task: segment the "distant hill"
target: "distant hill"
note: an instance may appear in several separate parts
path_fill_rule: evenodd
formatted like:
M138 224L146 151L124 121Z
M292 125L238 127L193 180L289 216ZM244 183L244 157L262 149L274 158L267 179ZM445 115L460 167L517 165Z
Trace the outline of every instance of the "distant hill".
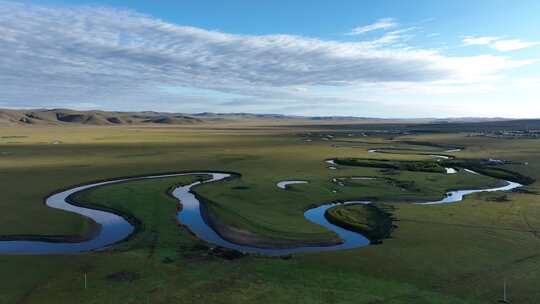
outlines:
M276 121L321 121L329 123L336 122L351 122L388 123L396 120L347 116L303 116L275 114L233 113L217 113L207 112L192 114L171 113L147 111L143 112L124 112L93 110L91 111L82 111L66 109L34 109L22 110L0 109L0 125L11 125L15 124L36 125L119 125L142 124L163 124L176 125L195 124L203 122L236 121L259 121L263 122ZM397 121L418 122L429 122L429 120L399 120Z
M433 118L413 119L390 119L348 116L303 116L276 114L230 113L217 113L207 112L192 114L157 112L150 111L136 112L101 111L102 110L83 111L64 109L34 109L22 110L0 109L0 125L138 125L142 124L169 125L181 125L196 124L204 122L235 121L270 122L274 121L289 122L316 123L332 124L336 123L341 124L345 123L354 124L371 124L375 125L382 124L428 124L433 125L479 123L477 122L503 123L510 120L502 118L455 118L437 119Z
M464 123L468 122L472 123L477 122L505 121L512 119L502 118L467 117L447 118L378 118L370 117L348 116L306 116L294 115L272 114L237 113L222 113L204 112L202 113L190 114L191 116L203 118L236 120L234 119L273 120L294 120L317 121L366 121L370 123L375 123L379 122L384 123L398 122L411 123Z
M291 116L279 114L264 114L242 113L219 113L207 112L203 112L201 113L192 114L190 115L198 117L219 118L240 118L238 119L245 118L258 118L279 119L288 119L300 117L301 116Z
M65 109L44 109L22 110L14 110L0 109L0 125L14 125L18 124L33 125L117 125L140 124L166 124L170 125L191 124L202 123L203 119L181 114L153 112L121 112L99 111L80 111Z

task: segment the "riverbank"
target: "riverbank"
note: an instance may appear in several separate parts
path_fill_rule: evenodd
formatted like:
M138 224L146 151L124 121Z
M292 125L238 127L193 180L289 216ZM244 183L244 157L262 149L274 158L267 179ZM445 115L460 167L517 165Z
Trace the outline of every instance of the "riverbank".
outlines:
M307 239L301 239L299 234L296 238L273 238L251 232L251 231L232 226L222 221L216 213L211 211L213 205L213 208L217 208L216 204L209 200L197 194L197 198L201 201L201 211L204 221L223 238L231 242L236 244L261 248L274 249L283 249L301 247L330 246L340 245L344 241L337 236L333 238ZM307 235L307 237L313 238L313 235Z

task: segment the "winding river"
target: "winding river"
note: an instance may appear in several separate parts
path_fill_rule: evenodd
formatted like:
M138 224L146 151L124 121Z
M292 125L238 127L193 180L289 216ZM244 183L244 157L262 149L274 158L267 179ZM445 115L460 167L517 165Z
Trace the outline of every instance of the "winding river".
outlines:
M185 175L193 175L198 173L183 173L177 174L156 175L143 177L126 178L94 183L76 187L53 194L45 199L45 204L52 208L73 212L91 219L99 225L100 229L96 236L86 241L75 242L63 241L54 241L46 240L45 236L42 240L4 240L0 241L0 253L38 254L74 253L102 249L127 238L134 232L134 226L121 216L114 213L82 207L76 206L69 203L69 197L73 194L85 190L102 186L130 181L146 179L164 178Z
M94 220L101 227L96 236L88 240L79 242L72 242L61 240L54 241L45 239L39 240L35 238L16 240L0 240L0 253L9 254L57 254L76 253L104 249L129 237L134 231L134 226L121 216L110 212L76 206L69 203L69 197L74 193L93 188L130 181L163 178L192 175L210 175L211 179L176 188L172 193L181 203L183 208L177 215L178 220L199 238L213 244L248 253L255 253L267 255L285 255L294 253L331 251L355 248L365 246L370 243L368 239L356 232L350 231L330 223L324 215L326 210L336 205L336 203L325 204L308 210L304 213L305 218L311 222L322 226L336 233L343 242L341 244L324 246L305 246L281 249L263 248L232 243L223 238L206 223L201 213L200 203L193 191L193 187L203 184L217 182L232 177L232 173L214 172L191 172L185 173L154 175L143 177L126 178L94 183L76 187L53 194L46 198L45 202L48 207L76 213ZM419 204L441 204L462 201L465 195L479 192L506 191L522 186L522 185L504 180L505 186L488 189L450 191L442 200L436 202L418 203ZM340 204L367 204L370 202L351 201ZM332 160L326 160L328 164L338 165Z
M176 215L180 222L185 225L199 238L213 244L248 253L257 253L267 255L284 255L303 252L316 252L349 249L368 245L370 241L359 233L346 230L327 221L324 215L326 210L337 204L327 204L307 210L304 215L307 220L333 231L344 241L340 244L329 246L307 246L279 249L262 248L235 244L224 239L220 236L205 222L201 213L200 202L192 192L192 188L198 185L220 181L233 176L229 173L213 172L192 172L184 173L127 178L89 184L72 188L49 196L45 201L46 205L52 208L63 210L79 214L94 220L101 228L97 235L89 240L80 242L40 240L6 240L0 241L0 253L7 254L59 254L76 253L104 249L129 237L134 231L134 226L118 214L73 205L69 203L69 197L74 193L93 188L130 181L192 175L210 175L211 179L176 188L171 194L182 202L182 210ZM359 202L348 202L347 204L355 204Z
M509 181L504 181L505 185L498 187L486 189L461 190L459 190L446 192L445 198L441 200L433 202L427 202L417 203L415 204L424 205L445 204L458 202L463 200L465 196L475 193L486 192L509 191L523 186L521 184ZM471 173L474 174L479 174L477 173Z

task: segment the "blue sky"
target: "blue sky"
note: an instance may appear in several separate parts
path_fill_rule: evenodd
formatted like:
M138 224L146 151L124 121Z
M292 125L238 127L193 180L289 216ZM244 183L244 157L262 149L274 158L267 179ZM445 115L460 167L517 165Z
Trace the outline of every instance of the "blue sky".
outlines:
M0 33L0 66L0 107L16 108L43 107L97 108L111 110L149 110L183 112L249 112L306 115L348 115L382 117L429 117L476 116L540 117L540 32L540 1L241 1L0 1Z

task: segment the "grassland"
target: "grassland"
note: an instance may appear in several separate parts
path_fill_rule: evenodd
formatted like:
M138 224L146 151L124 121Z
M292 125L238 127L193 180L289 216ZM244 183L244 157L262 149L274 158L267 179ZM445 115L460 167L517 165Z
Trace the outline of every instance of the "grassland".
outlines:
M461 203L444 206L416 206L402 202L440 199L446 190L465 187L492 186L496 180L462 172L453 175L338 165L338 170L329 170L323 160L331 158L370 158L423 161L431 159L428 155L406 154L368 154L367 149L383 146L423 149L403 141L429 142L443 146L463 146L467 149L454 155L462 159L498 158L516 162L504 168L536 179L540 178L540 142L533 140L509 140L470 136L454 132L421 135L348 137L349 130L336 126L333 139L304 142L302 133L328 134L326 130L309 127L210 126L191 127L17 127L0 129L0 175L3 198L0 202L0 235L28 234L84 235L93 225L79 216L45 207L42 199L52 191L72 185L111 177L193 170L222 170L240 172L243 178L200 187L197 192L218 204L212 211L227 223L262 235L303 239L332 238L333 234L305 220L301 214L309 206L337 200L370 199L393 206L398 227L384 244L347 251L296 255L290 259L249 256L233 260L224 259L211 253L206 245L177 225L175 219L176 201L165 194L172 185L189 182L182 178L120 184L85 193L81 200L120 208L136 216L144 223L145 230L131 240L104 252L64 256L0 256L0 303L351 303L493 303L499 298L503 278L508 280L510 299L516 303L539 303L540 265L540 209L537 182L527 186L525 191L508 194L508 201L497 202L492 199L495 194L476 194ZM331 179L351 176L369 176L390 179L396 182L357 181L340 186ZM309 180L309 184L292 186L286 191L274 185L284 179ZM331 147L340 140L354 141L350 147ZM88 276L88 288L84 289L83 274ZM436 145L428 151L442 151Z

